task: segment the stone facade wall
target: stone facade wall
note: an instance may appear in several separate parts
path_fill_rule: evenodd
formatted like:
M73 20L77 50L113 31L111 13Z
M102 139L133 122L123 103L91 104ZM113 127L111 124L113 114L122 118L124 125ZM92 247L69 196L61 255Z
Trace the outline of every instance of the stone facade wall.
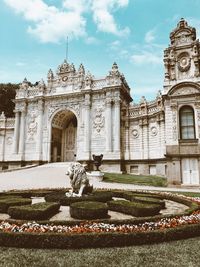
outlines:
M177 184L200 184L200 139L200 44L196 37L196 30L189 26L185 20L181 19L177 26L170 35L170 45L164 52L164 65L165 69L164 88L163 93L159 91L154 101L148 102L143 96L138 104L132 103L129 86L115 62L105 78L96 79L90 72L86 72L82 63L76 71L74 64L69 64L66 60L58 67L56 73L49 69L46 85L42 79L36 86L30 86L26 78L22 83L17 91L15 102L15 119L6 119L3 113L0 117L0 160L4 163L14 165L36 162L67 161L67 155L71 155L70 159L91 164L93 154L103 154L102 171L119 172L124 171L137 174L167 176L170 183ZM182 140L180 133L180 109L187 105L194 111L195 137L191 140Z

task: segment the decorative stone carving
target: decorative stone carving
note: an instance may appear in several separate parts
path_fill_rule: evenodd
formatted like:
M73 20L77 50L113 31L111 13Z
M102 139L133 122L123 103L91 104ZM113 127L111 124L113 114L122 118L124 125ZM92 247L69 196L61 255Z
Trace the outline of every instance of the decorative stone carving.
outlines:
M158 130L156 126L152 126L150 130L151 134L151 136L156 136L158 132Z
M173 140L176 141L177 139L177 105L173 103L171 106L172 110L172 128Z
M133 138L135 139L139 137L139 133L138 129L132 129L131 133L132 133Z
M12 145L13 141L13 139L10 135L9 137L7 137L6 141L7 145Z
M191 66L191 59L187 53L184 53L180 55L178 62L178 67L181 72L185 72L189 70Z
M97 131L95 132L100 133L105 124L105 117L103 115L103 109L99 107L98 106L95 110L95 113L93 123L93 128Z
M79 104L71 103L66 103L68 104L60 103L59 105L59 100L57 104L50 104L48 107L48 118L50 119L52 115L52 114L56 112L56 110L63 110L61 109L65 110L69 109L72 110L73 113L73 110L77 117L78 116L80 115L80 106Z
M92 81L93 83L93 78L92 74L88 71L85 77L85 88L87 89L91 89Z
M34 139L35 134L36 136L38 125L36 119L37 116L35 112L32 112L29 117L28 120L28 131L27 129L28 135L28 140L33 141Z
M173 96L186 95L199 93L200 91L198 89L190 87L184 87L186 88L182 87L184 88L180 88L176 90L172 93Z
M47 75L47 77L48 81L52 81L54 79L54 75L52 70L50 68Z

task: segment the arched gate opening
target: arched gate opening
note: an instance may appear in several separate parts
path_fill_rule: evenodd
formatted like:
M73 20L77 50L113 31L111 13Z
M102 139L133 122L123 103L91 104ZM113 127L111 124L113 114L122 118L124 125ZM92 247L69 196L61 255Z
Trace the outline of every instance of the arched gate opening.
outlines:
M51 142L51 162L60 162L75 161L76 159L76 150L77 146L76 142L77 138L77 119L74 113L68 110L63 110L56 113L52 121Z

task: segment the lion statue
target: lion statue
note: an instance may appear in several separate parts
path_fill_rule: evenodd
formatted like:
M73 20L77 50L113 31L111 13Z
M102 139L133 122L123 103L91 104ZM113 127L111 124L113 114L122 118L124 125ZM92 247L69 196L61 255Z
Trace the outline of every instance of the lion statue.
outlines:
M85 167L81 164L77 162L76 163L72 163L70 164L66 173L66 175L68 175L70 179L70 183L72 188L69 193L67 191L66 196L81 196L84 194L90 193L92 191L92 187L89 183L89 180L86 173Z

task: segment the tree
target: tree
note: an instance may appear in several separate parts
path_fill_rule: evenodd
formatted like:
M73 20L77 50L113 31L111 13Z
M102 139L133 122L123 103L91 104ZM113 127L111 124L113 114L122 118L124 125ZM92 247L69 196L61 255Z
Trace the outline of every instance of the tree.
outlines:
M15 90L19 88L19 84L14 84L9 83L5 84L0 84L0 113L3 112L5 113L6 117L14 117L14 109L15 105L12 100L15 99L16 92L17 91Z

